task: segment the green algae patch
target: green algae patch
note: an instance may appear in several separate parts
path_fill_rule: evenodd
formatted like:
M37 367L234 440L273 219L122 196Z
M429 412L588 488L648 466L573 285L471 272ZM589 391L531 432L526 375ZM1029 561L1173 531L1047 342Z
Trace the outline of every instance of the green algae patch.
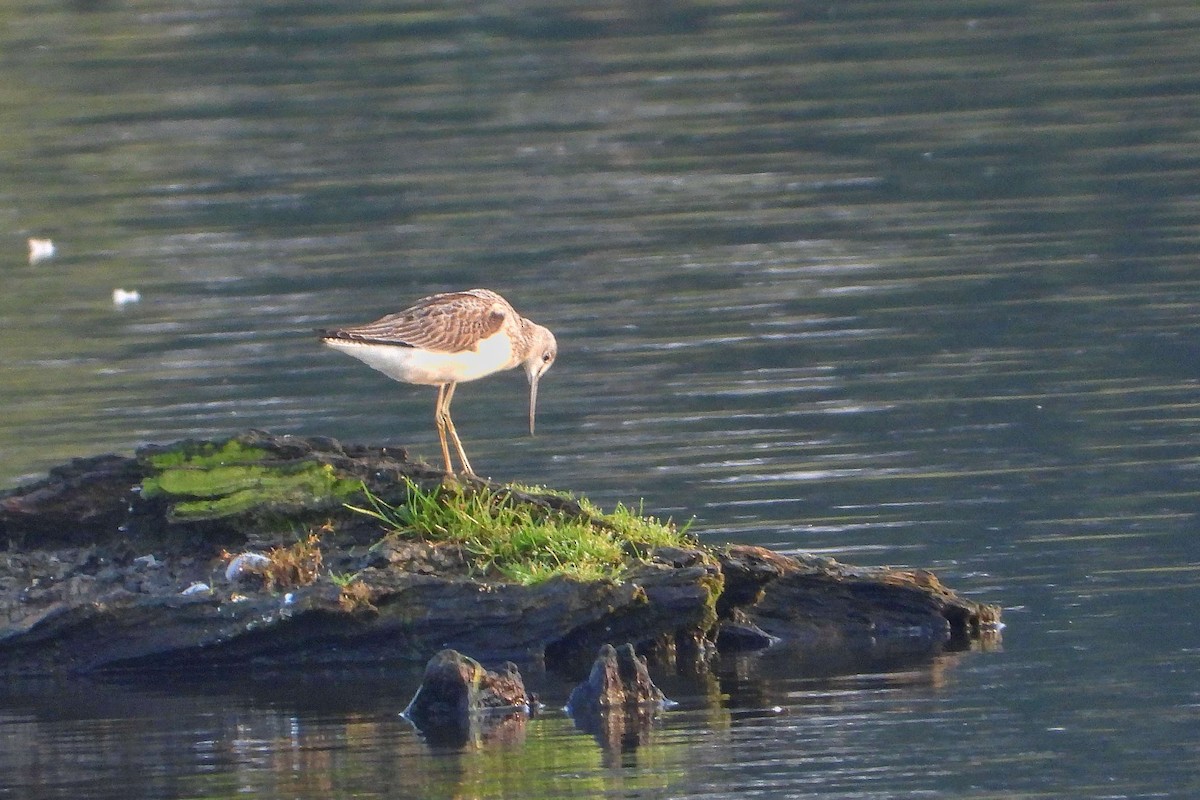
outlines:
M258 464L272 460L272 454L265 449L247 444L236 438L221 442L184 442L169 449L154 453L145 459L151 468L162 471L180 468L192 470L243 464Z
M706 556L706 560L717 567L712 574L699 579L699 583L707 592L707 597L704 604L704 616L697 628L702 631L713 630L718 622L719 616L717 606L718 601L725 590L725 578L724 573L720 568L719 561L709 552Z
M170 505L169 516L174 521L199 521L257 513L285 513L312 509L335 508L361 491L361 479L343 477L330 465L314 461L280 461L269 452L234 439L223 443L188 444L148 456L146 462L152 472L141 482L141 496L146 499L164 498Z

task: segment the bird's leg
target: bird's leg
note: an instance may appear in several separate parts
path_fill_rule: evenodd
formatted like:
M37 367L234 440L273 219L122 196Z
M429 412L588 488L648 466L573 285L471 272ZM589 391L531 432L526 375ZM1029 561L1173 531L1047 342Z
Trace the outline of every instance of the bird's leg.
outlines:
M435 422L438 433L447 475L453 475L454 473L447 441L447 431L449 416L449 396L453 391L454 383L449 384L442 384L438 386L438 394L435 409Z
M464 474L474 478L475 474L470 464L456 430L450 414L450 404L456 387L456 383L450 383L446 392L443 406L445 421L449 433L454 444L463 467Z

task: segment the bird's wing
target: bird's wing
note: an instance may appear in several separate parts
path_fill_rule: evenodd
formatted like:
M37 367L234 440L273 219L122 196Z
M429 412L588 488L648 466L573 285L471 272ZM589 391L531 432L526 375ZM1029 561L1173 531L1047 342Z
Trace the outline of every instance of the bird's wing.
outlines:
M466 292L443 293L423 298L407 309L363 325L322 331L323 338L414 347L440 352L454 352L473 349L479 341L498 332L507 318L515 314L509 304L497 294L482 289Z

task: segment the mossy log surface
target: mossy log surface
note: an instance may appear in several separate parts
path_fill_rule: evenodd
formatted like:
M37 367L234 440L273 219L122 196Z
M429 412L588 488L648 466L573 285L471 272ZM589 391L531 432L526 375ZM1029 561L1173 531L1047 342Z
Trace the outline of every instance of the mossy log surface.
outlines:
M714 650L760 649L781 642L802 647L894 648L925 653L987 639L1000 610L957 596L928 572L854 567L819 558L793 558L748 546L665 548L632 557L620 580L576 581L564 576L526 587L478 574L454 546L385 536L378 521L346 508L363 502L363 488L385 503L402 502L410 484L433 489L445 479L439 470L411 460L399 449L343 446L332 439L277 436L251 431L227 440L145 448L133 457L103 456L76 460L51 470L44 480L0 494L0 672L31 674L258 663L274 666L426 660L448 647L488 662L589 664L602 644L634 643L640 652L685 650L700 657ZM294 585L236 561L236 553L289 555L293 574L310 576ZM517 501L587 518L588 512L566 496L510 490Z

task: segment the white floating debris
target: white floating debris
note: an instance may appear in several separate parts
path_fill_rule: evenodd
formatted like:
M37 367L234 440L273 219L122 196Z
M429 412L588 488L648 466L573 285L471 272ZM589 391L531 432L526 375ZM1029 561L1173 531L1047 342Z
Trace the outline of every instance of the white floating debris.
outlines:
M232 582L238 580L242 575L260 573L270 563L270 559L264 554L255 552L244 552L234 557L227 566L225 573L226 580Z
M55 254L55 246L51 239L32 238L27 239L29 250L28 260L31 265L53 258Z
M295 597L293 592L289 592L284 595L283 601L284 605L290 605L294 603Z
M150 568L155 568L163 566L163 562L157 560L153 554L143 556L132 559L135 563L143 565Z
M115 306L122 306L128 304L140 302L141 297L139 291L135 290L128 290L121 288L115 288L112 293L112 301Z
M211 592L211 588L208 584L201 582L194 582L180 593L182 595L192 595Z

